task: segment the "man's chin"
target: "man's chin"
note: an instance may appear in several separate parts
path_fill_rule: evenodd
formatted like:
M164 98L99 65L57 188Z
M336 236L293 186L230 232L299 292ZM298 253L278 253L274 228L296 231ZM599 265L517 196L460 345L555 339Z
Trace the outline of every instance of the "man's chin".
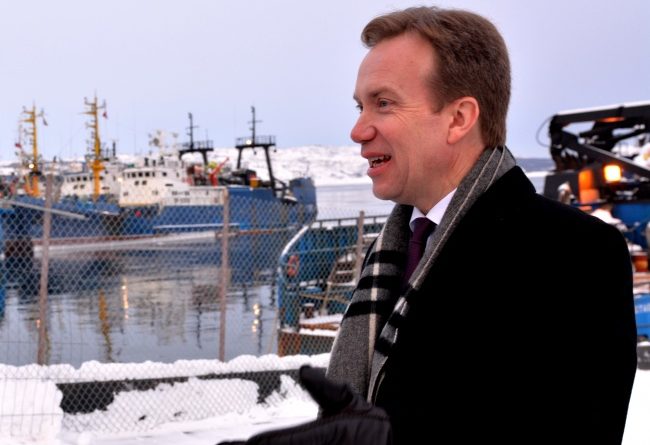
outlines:
M395 193L385 189L381 187L373 182L373 186L372 191L374 196L378 199L385 201L391 201L397 204L402 204L399 202L399 198Z

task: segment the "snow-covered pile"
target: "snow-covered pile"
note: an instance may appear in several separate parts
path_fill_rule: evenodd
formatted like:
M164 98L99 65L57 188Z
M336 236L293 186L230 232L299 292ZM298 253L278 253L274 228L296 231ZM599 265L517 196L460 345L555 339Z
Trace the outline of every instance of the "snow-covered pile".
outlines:
M281 376L281 385L279 390L272 393L262 403L258 403L258 387L254 382L241 379L215 380L200 380L193 377L186 382L159 385L155 388L145 391L128 391L119 393L105 411L98 411L88 414L65 415L64 426L66 430L93 432L124 432L147 431L165 423L194 421L209 418L235 414L253 416L267 409L284 404L288 398L301 402L304 408L315 417L317 409L307 394L294 380L287 376Z
M280 375L280 387L260 401L260 390L255 382L239 378L201 380L194 376L280 370L295 370L305 364L326 368L329 358L329 353L313 356L240 356L226 363L213 360L178 361L170 364L148 362L137 364L103 364L96 362L86 362L78 369L65 365L39 366L0 366L0 443L41 442L45 443L67 432L125 432L146 431L165 423L195 421L207 418L230 416L252 420L266 417L279 410L286 415L288 409L303 417L315 418L317 408L303 389L291 377ZM142 380L166 377L190 377L187 381L161 384L146 391L118 391L107 407L88 413L65 414L60 406L64 396L55 383L118 380Z
M54 382L40 379L11 379L0 373L0 443L7 443L13 438L28 438L34 441L44 440L55 437L60 433L64 411L59 407L63 396L56 386Z
M242 372L254 372L276 370L295 370L305 363L315 367L326 367L329 359L329 354L323 354L311 356L294 356L280 357L270 354L258 357L250 355L241 355L227 362L221 362L217 360L181 360L171 363L163 363L147 361L140 363L102 363L95 361L84 362L78 370L67 364L44 366L34 364L22 366L0 365L0 378L9 378L17 380L28 380L32 379L53 380L58 383L104 381L132 379L152 379L174 377L199 376L210 374L228 374Z

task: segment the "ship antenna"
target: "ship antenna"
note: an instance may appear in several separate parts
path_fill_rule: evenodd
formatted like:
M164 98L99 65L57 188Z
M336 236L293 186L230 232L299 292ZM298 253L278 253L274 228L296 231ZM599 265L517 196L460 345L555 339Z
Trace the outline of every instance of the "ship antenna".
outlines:
M190 139L188 148L193 151L195 147L194 144L193 133L194 129L199 127L193 125L193 116L191 112L188 113L189 121L189 126L187 129L187 135L188 135Z
M252 120L248 122L251 124L250 130L252 131L252 136L251 140L253 141L253 145L257 144L256 143L256 123L262 123L262 121L260 120L256 120L256 113L255 106L251 106L252 116ZM239 164L236 168L240 168Z
M183 155L187 153L199 152L202 156L204 166L207 167L208 163L208 153L214 150L212 140L198 141L195 142L193 137L194 129L200 127L193 125L193 116L191 112L188 112L188 115L190 123L186 133L189 137L189 142L182 144L182 148L178 152L179 161L183 156Z
M92 159L91 168L93 175L93 200L96 201L99 197L101 188L100 183L101 182L100 173L104 168L102 161L101 144L99 133L99 119L98 110L104 110L103 116L107 118L106 109L106 102L99 106L96 93L92 102L85 98L84 99L84 104L89 108L83 113L90 116L91 122L86 124L91 130L92 142L92 149L91 147Z

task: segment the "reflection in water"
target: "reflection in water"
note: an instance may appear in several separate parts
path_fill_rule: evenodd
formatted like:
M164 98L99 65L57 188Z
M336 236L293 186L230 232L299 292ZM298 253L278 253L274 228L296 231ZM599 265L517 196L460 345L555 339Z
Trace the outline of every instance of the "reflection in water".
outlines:
M48 295L49 363L69 363L75 366L90 360L106 362L141 362L146 360L169 362L181 359L213 359L219 356L219 339L220 317L219 292L220 242L216 240L184 248L165 246L150 246L149 250L74 254L50 257ZM238 236L231 239L229 252L232 286L227 296L225 359L229 359L241 354L259 355L275 352L276 301L273 280L277 258L281 249L291 236L291 231L267 236ZM19 365L35 362L37 355L38 331L38 285L40 278L40 261L29 258L11 258L1 264L6 267L0 292L6 292L5 316L0 321L0 363ZM351 201L350 211L353 216L371 199L370 186L361 189L357 187L348 187L319 194L321 217L333 216L330 209L340 209L342 202Z
M124 315L123 315L125 320L127 320L129 316L128 312L129 304L129 300L127 283L127 279L126 277L122 277L121 291L122 297L122 307Z
M49 363L50 358L51 346L49 331L47 327L47 320L43 321L40 317L40 313L38 318L36 320L35 325L35 329L38 333L38 350L35 362L39 364L45 364Z
M89 360L108 362L174 361L180 359L213 359L218 357L219 307L219 259L209 247L199 246L190 250L176 249L80 255L51 258L48 289L49 364L69 363L75 366ZM5 318L0 320L0 363L19 365L34 363L37 357L38 319L38 288L40 263L35 261L5 261L5 286L0 287L6 294ZM252 286L236 282L227 298L226 360L241 354L259 355L275 349L261 328L265 313L272 319L275 311L271 284ZM247 268L237 263L237 256L233 253L233 277L272 276L270 271L260 273L261 267L257 264ZM274 262L260 256L260 263L269 268ZM257 330L251 333L251 327L255 322Z
M109 362L113 362L112 353L112 342L110 336L110 326L109 322L107 306L104 292L101 288L99 291L99 317L102 336L104 337L104 341L106 349L105 361Z

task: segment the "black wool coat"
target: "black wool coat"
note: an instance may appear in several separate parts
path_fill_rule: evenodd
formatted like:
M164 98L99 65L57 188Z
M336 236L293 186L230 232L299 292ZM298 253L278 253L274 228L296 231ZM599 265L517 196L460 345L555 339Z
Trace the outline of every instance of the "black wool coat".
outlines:
M630 258L624 238L617 229L583 212L538 195L522 171L517 166L506 173L477 200L445 244L419 292L410 301L412 306L387 363L375 402L390 414L395 443L477 443L620 444L636 368L636 339Z

